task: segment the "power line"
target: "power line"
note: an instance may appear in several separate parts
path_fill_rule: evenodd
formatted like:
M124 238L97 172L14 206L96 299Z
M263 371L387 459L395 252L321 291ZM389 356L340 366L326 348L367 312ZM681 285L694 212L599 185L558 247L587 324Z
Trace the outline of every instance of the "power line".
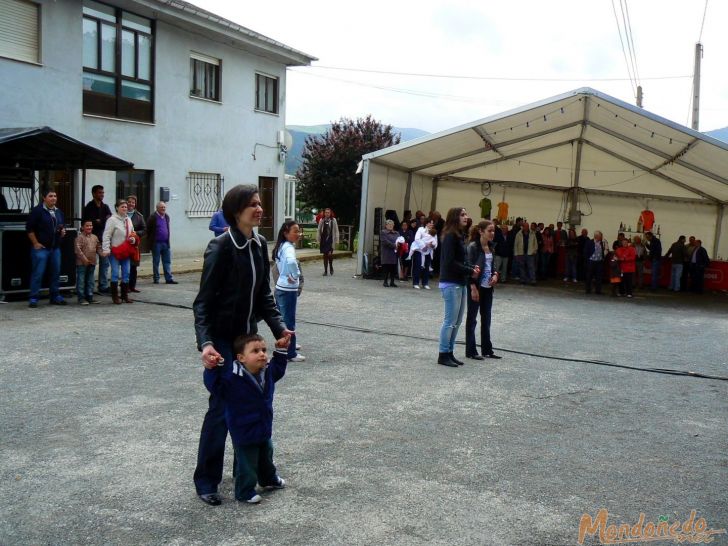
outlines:
M622 30L616 8L614 4L614 0L612 0L612 6L615 19L617 25L620 42L622 49L624 58L626 65L630 83L635 97L637 95L637 91L636 87L634 83L634 78L632 74L631 69L630 63L628 59L627 53L622 35ZM626 35L626 28L625 33Z
M522 77L481 76L450 74L418 73L356 68L319 65L314 66L290 68L288 69L297 72L301 72L316 69L340 71L376 74L401 76L416 77L451 79L476 80L489 81L513 81L536 82L573 82L596 81L622 81L631 80L631 78L597 78L593 77L571 78L544 78ZM692 77L689 75L675 75L671 76L661 76L644 78L644 80L655 80L686 79Z
M704 11L700 29L700 35L699 33L698 43L702 42L702 37L707 10L708 2L708 0L706 0L705 3Z
M626 27L628 30L628 44L631 43L631 50L633 66L633 71L635 75L636 79L636 84L639 86L641 82L640 80L639 73L637 66L636 52L631 25L627 0L624 0L624 11L626 14Z

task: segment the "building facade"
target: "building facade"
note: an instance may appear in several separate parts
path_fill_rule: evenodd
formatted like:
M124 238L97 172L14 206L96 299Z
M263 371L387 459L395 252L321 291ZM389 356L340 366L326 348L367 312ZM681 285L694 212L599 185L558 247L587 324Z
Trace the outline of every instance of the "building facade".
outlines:
M103 184L109 205L118 196L139 195L139 209L148 216L158 200L165 200L172 223L172 247L176 252L199 253L209 240L208 219L218 208L226 189L240 183L258 184L265 210L262 233L271 237L286 215L285 150L286 67L308 65L315 58L180 0L109 0L102 3L90 0L0 0L0 28L12 30L0 34L0 79L3 83L3 97L0 103L0 128L49 127L134 164L134 170L113 172L101 171L60 170L36 172L39 186L51 186L59 193L59 204L70 218L78 218L84 203L91 199L91 186Z

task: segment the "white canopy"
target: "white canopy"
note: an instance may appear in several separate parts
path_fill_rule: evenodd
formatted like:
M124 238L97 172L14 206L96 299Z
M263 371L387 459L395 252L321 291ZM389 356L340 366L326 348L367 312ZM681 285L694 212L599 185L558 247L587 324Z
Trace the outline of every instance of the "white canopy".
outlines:
M579 210L585 214L580 226L604 231L607 237L615 236L620 222L635 226L640 212L646 208L653 210L664 240L673 241L679 234L696 235L714 255L728 253L720 242L728 193L728 144L722 142L590 88L583 88L442 132L364 155L359 254L373 251L374 209L415 210L441 210L444 215L450 206L466 206L477 219L477 204L484 196L509 203L509 214L547 223L569 219L568 210Z

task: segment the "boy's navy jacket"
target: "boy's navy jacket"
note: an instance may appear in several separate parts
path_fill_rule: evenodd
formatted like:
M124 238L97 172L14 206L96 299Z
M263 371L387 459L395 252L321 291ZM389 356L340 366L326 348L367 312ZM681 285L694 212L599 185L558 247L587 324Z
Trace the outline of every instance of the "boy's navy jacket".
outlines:
M249 375L244 372L241 364L235 362L213 369L204 369L204 384L209 391L222 397L225 404L225 416L228 429L235 445L246 445L260 443L270 439L272 435L273 409L273 402L275 383L285 375L287 364L287 356L285 352L275 351L273 356L264 372L265 383L263 388Z

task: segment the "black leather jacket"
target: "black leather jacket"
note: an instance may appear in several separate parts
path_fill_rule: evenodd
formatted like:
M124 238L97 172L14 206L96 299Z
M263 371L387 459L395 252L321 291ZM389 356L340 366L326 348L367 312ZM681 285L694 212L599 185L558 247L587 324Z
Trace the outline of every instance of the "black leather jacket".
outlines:
M472 274L474 267L468 260L466 254L465 245L462 237L452 233L443 234L440 246L441 250L440 261L440 281L453 282L463 286L469 283L468 279Z
M270 267L266 239L259 235L248 239L234 226L228 232L210 241L204 255L204 261L199 292L193 304L193 309L198 350L215 339L224 339L232 342L238 335L257 332L257 322L262 319L267 323L276 339L281 338L285 326L274 302L270 287Z

